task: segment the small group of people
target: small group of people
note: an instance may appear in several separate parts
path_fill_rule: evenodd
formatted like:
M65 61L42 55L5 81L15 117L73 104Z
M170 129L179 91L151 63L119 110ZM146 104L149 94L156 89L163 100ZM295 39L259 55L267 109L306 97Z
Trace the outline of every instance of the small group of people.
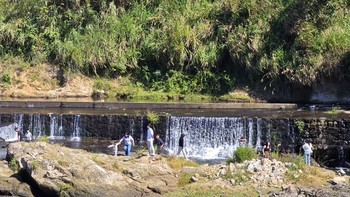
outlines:
M15 129L17 136L17 141L21 142L22 141L32 141L33 137L31 132L29 131L31 130L27 130L25 134L24 134L22 130L21 130L17 127L15 127Z
M311 164L311 156L313 151L313 147L310 141L307 141L305 140L302 146L303 152L304 150L304 160L306 165L310 166ZM266 143L265 143L262 149L262 154L264 158L268 158L270 157L271 147L270 143L268 142Z
M162 139L161 139L159 135L156 135L154 139L154 131L151 124L150 123L147 127L147 140L148 156L153 156L155 155L154 142L154 140L158 148L157 150L157 154L159 154L163 152L164 148L164 143ZM124 144L124 148L125 156L130 156L131 154L130 155L132 145L135 145L135 143L134 139L130 136L128 132L126 132L119 142L115 142L115 155L117 155L117 146L123 142Z
M157 154L165 153L164 142L160 137L158 133L154 138L154 131L151 124L150 123L147 127L147 142L148 156L153 156L155 155L154 142L157 147ZM135 142L128 132L126 132L123 137L119 140L119 142L116 141L114 145L115 151L114 155L117 156L118 148L116 147L122 143L124 143L124 148L125 156L130 156L131 154L131 147L135 145ZM185 134L181 133L179 140L179 144L178 151L176 155L178 156L182 153L185 159L188 160L188 158L186 152L184 148L184 140Z

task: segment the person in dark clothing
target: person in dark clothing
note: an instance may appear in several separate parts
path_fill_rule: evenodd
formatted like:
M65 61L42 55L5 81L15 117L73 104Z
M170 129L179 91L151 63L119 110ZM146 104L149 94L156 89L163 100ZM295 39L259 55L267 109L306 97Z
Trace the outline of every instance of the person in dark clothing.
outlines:
M159 154L163 153L164 147L164 143L162 139L161 139L159 135L156 135L155 142L156 140L157 150L157 154Z
M269 158L270 156L271 147L270 142L267 142L263 147L263 155L265 158Z
M179 145L178 149L177 156L182 152L186 160L188 160L186 153L184 149L184 140L185 134L182 133L180 136L179 141Z
M23 136L24 136L22 131L17 127L16 126L15 130L17 134L18 141L23 141Z

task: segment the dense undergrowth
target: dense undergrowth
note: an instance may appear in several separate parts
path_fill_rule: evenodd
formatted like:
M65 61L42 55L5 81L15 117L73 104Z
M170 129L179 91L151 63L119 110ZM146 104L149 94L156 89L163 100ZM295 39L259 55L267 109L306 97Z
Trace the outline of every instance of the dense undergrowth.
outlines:
M64 71L80 72L91 77L97 76L111 80L120 77L129 77L131 86L145 90L186 94L196 93L214 95L225 94L242 85L252 86L257 82L267 85L290 84L309 86L323 78L334 77L341 79L349 76L350 53L350 0L279 0L275 1L263 0L197 0L142 0L128 1L124 0L78 1L67 0L63 1L53 0L0 0L0 59L21 59L32 66L48 62L52 65L57 65ZM2 83L10 83L12 74L4 68L1 77Z

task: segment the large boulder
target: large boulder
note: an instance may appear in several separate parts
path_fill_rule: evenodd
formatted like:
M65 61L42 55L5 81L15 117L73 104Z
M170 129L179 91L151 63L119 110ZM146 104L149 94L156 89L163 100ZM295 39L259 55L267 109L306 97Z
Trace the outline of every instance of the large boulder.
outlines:
M29 197L33 196L31 189L29 185L18 180L18 177L14 173L8 166L8 165L7 161L0 161L0 195L17 196Z
M21 174L32 180L39 189L47 195L54 196L145 196L154 196L166 192L175 188L177 181L172 170L164 159L160 157L142 157L137 159L130 157L116 157L103 154L89 153L83 150L72 149L42 142L25 143L13 143L8 146L8 156L17 160L20 167Z

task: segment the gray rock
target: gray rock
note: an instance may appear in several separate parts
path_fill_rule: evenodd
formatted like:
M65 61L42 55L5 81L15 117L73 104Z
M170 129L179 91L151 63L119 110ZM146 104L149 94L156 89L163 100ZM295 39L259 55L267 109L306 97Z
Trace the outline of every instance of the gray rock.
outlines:
M167 164L164 158L159 157L155 158L142 157L138 159L134 159L128 158L128 161L124 161L123 157L115 157L102 154L91 154L86 151L51 145L43 142L34 142L32 143L13 143L9 146L8 151L10 156L15 158L19 161L21 170L27 172L27 178L31 178L41 191L48 196L140 196L152 196L162 194L171 190L176 187L177 180L172 169ZM27 154L29 152L34 154Z

